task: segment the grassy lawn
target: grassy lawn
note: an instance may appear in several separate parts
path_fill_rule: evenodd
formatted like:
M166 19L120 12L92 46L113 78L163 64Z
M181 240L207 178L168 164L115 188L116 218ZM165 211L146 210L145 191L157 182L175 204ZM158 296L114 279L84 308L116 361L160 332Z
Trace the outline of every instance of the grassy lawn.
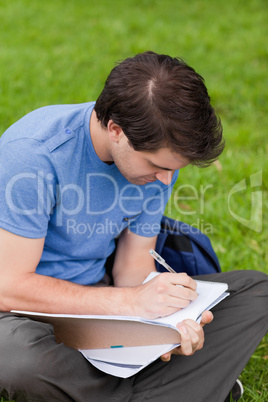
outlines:
M0 135L11 124L31 110L49 104L80 103L96 99L111 68L115 61L149 49L154 51L182 57L204 77L214 105L222 120L226 142L226 149L218 162L206 169L191 167L182 170L167 209L167 214L197 227L209 235L220 260L223 271L238 269L254 269L268 273L267 228L268 185L267 178L268 159L267 128L268 124L267 25L268 4L266 0L194 0L190 1L178 0L101 0L97 2L82 0L48 0L44 2L33 0L2 0L0 4L1 25L0 30ZM246 391L242 401L268 401L268 376L267 372L268 340L266 336L240 376Z

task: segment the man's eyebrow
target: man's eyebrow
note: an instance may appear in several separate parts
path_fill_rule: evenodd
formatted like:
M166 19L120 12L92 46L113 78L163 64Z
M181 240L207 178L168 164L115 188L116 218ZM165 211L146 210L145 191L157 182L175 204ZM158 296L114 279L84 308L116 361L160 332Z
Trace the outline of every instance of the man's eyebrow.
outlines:
M159 166L150 161L149 162L152 166L162 170L171 171L175 170L173 169L172 169L164 167Z

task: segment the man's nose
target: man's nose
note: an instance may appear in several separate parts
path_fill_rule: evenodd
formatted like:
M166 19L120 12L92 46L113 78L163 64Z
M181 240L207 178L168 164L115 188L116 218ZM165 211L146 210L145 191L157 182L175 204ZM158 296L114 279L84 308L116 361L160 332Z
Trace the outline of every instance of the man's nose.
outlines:
M163 184L168 185L171 183L174 172L175 171L160 171L162 172L157 172L155 175L157 179L163 183Z

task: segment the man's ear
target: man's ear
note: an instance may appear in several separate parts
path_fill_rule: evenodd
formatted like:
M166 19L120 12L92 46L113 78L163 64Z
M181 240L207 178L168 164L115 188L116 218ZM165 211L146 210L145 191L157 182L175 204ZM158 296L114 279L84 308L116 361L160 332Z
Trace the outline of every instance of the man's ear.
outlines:
M113 122L113 120L109 120L107 126L108 133L111 140L114 142L118 143L119 141L124 135L122 128Z

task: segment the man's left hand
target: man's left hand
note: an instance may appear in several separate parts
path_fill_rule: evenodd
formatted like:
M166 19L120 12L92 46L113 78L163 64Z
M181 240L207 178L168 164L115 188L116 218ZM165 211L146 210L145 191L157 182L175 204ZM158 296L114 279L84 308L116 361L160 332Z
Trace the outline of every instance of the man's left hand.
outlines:
M169 361L172 354L179 355L184 355L189 356L202 348L204 343L204 332L203 328L205 324L209 324L213 319L213 314L209 311L203 312L200 324L193 320L187 319L182 322L177 324L177 328L178 328L181 334L181 345L169 352L161 356L161 361Z

